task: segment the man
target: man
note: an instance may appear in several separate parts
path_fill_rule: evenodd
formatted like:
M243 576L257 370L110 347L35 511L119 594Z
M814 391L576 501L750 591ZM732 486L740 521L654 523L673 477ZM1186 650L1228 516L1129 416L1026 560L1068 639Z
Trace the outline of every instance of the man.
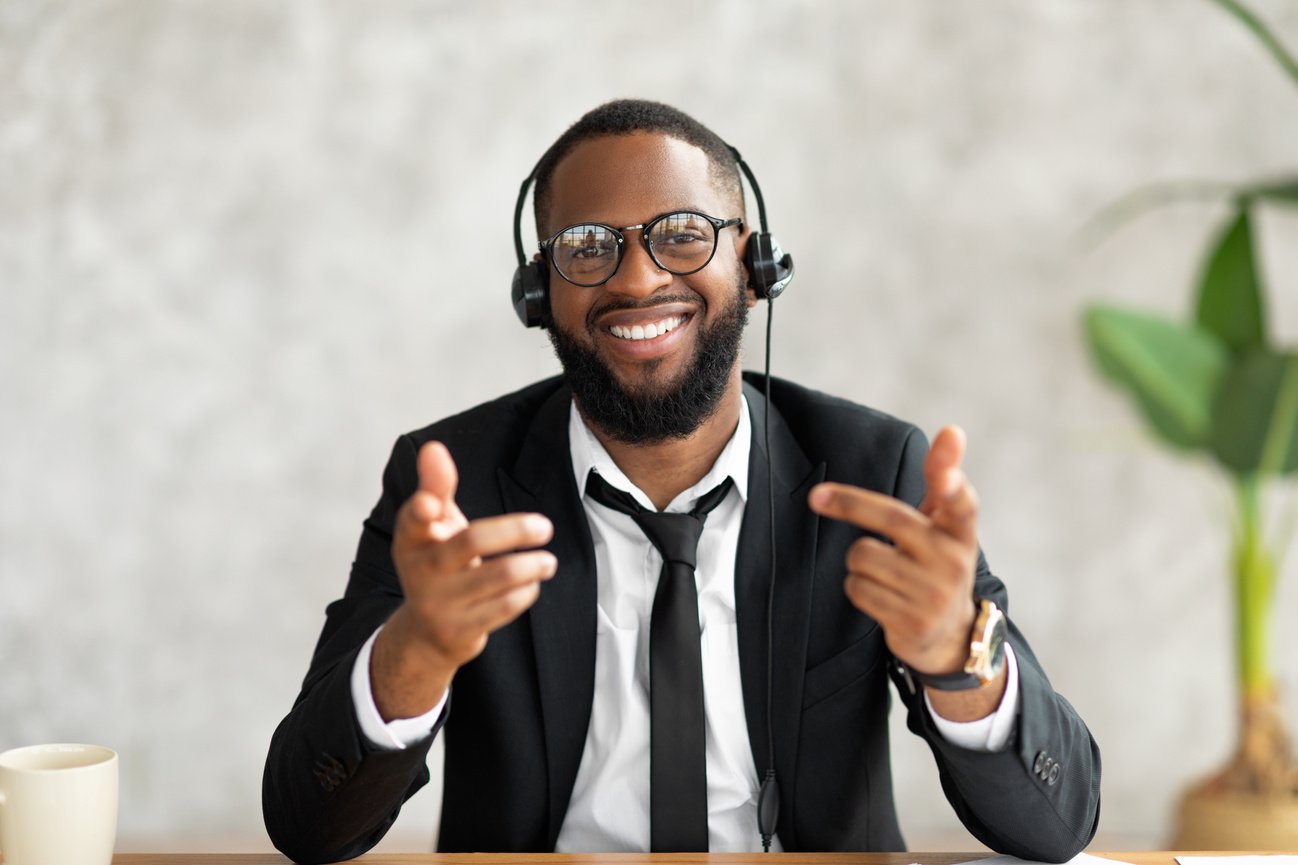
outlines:
M384 476L383 495L365 525L345 597L333 604L298 701L274 735L264 778L266 826L278 848L299 862L334 861L363 853L387 831L404 800L427 781L424 757L437 730L447 735L442 850L757 849L772 828L776 849L903 849L891 795L887 719L890 676L909 711L909 724L932 748L947 797L968 829L995 850L1060 862L1079 852L1094 834L1099 806L1100 755L1083 722L1050 685L1018 630L1009 624L1003 665L995 651L1007 595L977 548L977 497L961 470L964 433L944 428L928 451L921 432L894 418L783 382L772 381L771 402L740 374L739 343L755 293L744 255L751 236L735 161L722 140L690 118L656 102L620 101L592 110L558 140L535 170L536 219L549 286L545 323L565 373L398 439ZM759 778L778 777L778 823L759 828ZM656 525L694 526L687 553L675 552Z

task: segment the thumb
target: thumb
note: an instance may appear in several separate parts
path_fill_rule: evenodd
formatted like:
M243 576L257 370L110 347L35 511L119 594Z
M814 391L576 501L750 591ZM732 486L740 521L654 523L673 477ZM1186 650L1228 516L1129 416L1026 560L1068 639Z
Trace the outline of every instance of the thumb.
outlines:
M445 507L453 506L458 482L458 472L448 449L439 441L430 441L423 445L418 453L417 464L420 491L432 494Z
M962 476L961 465L966 449L966 435L962 428L952 425L942 428L936 435L925 459L924 468L926 491L924 506L920 509L927 513L958 489Z

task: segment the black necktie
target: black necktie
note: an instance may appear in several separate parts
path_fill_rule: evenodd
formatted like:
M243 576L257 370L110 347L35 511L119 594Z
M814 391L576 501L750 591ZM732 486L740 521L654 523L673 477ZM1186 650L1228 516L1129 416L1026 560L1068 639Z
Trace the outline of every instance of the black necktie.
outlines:
M651 725L650 808L651 852L702 852L708 850L705 720L697 594L694 575L698 543L707 514L722 502L732 485L730 478L702 497L689 514L655 512L643 508L630 494L612 487L592 469L585 490L597 502L631 516L663 557L663 565L653 603L650 633L650 695Z

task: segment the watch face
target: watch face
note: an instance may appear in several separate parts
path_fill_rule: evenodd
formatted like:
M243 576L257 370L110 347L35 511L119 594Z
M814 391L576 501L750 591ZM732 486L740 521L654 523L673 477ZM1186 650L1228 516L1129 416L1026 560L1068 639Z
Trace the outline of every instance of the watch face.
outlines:
M990 682L1000 673L1004 660L1004 643L1006 627L1004 615L992 601L984 599L980 602L979 614L970 659L966 666L966 672L976 675L984 683Z
M988 655L990 662L991 672L993 676L999 673L1004 660L1005 646L1005 621L1002 615L997 617L991 629L991 633L988 637Z

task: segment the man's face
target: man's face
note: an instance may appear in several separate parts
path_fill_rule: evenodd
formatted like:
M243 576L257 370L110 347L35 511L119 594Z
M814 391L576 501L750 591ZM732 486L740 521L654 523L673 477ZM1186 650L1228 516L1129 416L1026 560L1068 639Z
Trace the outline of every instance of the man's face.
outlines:
M599 287L577 287L550 268L550 293L553 324L550 334L580 408L590 421L618 440L645 443L688 435L712 414L733 377L747 309L755 303L741 260L747 234L734 227L720 231L716 253L706 268L685 277L661 269L648 254L637 229L628 232L622 261L615 275ZM688 209L724 219L737 216L737 205L711 181L707 154L695 146L659 134L641 133L583 141L555 167L546 231L584 222L598 222L617 227L643 224L664 213ZM651 325L658 334L651 338L633 338Z

